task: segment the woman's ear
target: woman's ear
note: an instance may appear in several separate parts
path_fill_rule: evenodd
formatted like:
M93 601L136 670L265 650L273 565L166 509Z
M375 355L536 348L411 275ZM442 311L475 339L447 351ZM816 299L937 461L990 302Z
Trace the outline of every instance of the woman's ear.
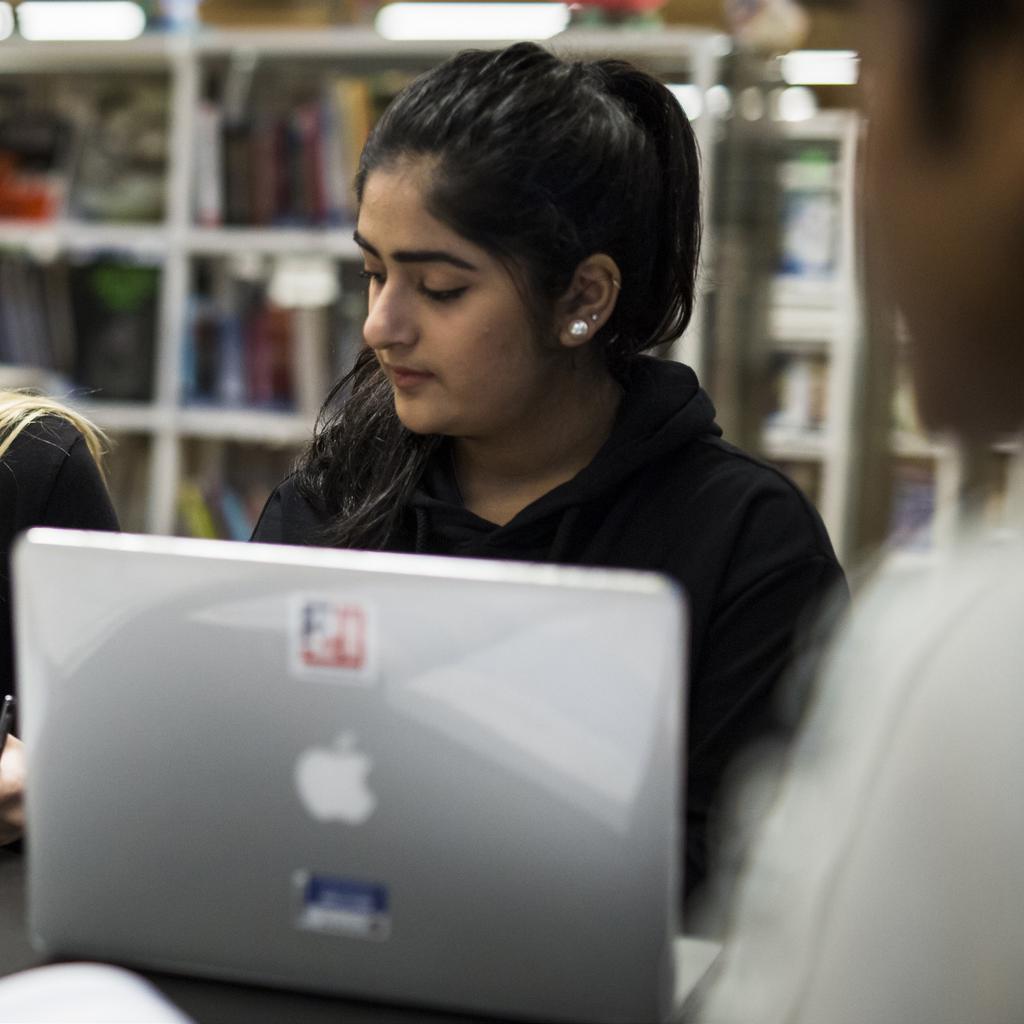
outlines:
M598 253L587 257L577 266L569 287L558 303L556 312L559 342L570 349L585 345L605 324L611 316L616 304L621 286L621 272L613 259L604 253Z

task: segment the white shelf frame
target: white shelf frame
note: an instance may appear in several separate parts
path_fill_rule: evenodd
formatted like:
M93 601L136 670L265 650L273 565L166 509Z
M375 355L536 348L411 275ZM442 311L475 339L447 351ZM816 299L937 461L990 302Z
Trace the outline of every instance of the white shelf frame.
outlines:
M831 456L830 436L827 430L790 430L782 428L767 428L762 435L762 450L770 460L782 462L816 462L826 466Z
M313 419L296 413L283 413L244 409L205 408L192 406L180 410L175 419L175 430L182 439L210 439L248 443L266 443L270 445L292 445L304 443L312 438Z
M62 253L112 251L161 262L170 247L171 235L163 224L145 225L93 225L63 219L52 222L38 223L0 221L0 248L16 248L24 250L42 259L52 258Z
M352 236L353 228L309 229L282 228L274 229L235 227L218 228L194 228L186 233L185 249L193 256L231 256L258 253L264 255L283 255L296 254L323 255L337 259L354 261L361 259L361 253Z
M857 282L857 252L856 179L861 117L853 111L824 111L805 121L781 124L780 129L785 139L826 140L839 142L838 191L840 198L839 249L834 277L828 285L799 287L784 281L777 282L770 331L773 350L801 354L827 353L829 360L826 425L818 438L789 441L768 432L764 440L765 453L771 458L821 462L822 482L818 507L841 562L848 551L848 497L852 474L853 381L856 352L862 338L863 320Z
M205 27L190 38L190 44L199 55L205 57L230 57L243 53L271 59L290 58L355 59L377 64L397 59L421 64L438 62L463 49L498 49L517 40L455 40L391 41L366 28L331 28L300 30L254 29L230 30ZM637 61L662 61L671 63L673 70L686 70L686 60L701 61L709 53L721 58L731 51L729 36L711 29L691 28L671 28L657 31L570 29L544 42L555 51L585 57L612 55Z

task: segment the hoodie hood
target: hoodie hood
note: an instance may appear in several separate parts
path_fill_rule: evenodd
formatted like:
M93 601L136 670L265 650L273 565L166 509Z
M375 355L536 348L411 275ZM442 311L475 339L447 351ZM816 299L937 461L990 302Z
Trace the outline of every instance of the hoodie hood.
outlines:
M564 556L575 526L585 506L617 491L629 478L652 463L675 452L699 436L721 436L710 399L700 386L692 369L678 362L643 356L636 359L625 382L623 398L612 433L592 461L574 477L533 502L502 527L474 515L464 505L455 475L450 444L441 444L429 464L411 502L415 521L415 548L416 552L531 560L558 560Z

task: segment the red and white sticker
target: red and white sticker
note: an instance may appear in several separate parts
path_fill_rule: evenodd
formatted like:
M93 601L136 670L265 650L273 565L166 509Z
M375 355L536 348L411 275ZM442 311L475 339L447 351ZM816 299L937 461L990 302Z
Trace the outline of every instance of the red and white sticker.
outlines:
M291 619L291 661L293 673L301 677L362 684L372 683L376 674L375 616L365 602L332 595L297 595L292 600Z

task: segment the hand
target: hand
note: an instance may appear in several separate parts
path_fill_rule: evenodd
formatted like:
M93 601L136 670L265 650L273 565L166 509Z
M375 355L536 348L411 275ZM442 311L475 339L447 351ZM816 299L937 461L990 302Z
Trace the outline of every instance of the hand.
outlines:
M24 828L24 804L25 764L24 745L12 734L7 740L0 763L0 846L21 838Z

